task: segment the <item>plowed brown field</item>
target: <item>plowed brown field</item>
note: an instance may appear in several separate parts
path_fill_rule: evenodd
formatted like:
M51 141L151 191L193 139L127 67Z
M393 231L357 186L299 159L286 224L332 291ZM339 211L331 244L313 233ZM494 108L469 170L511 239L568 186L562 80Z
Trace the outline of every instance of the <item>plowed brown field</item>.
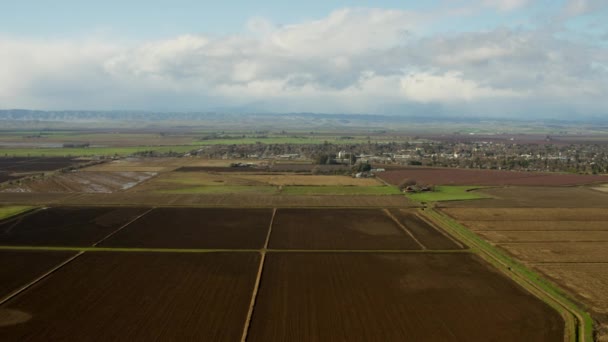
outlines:
M0 327L0 335L3 341L91 341L148 341L152 340L191 341L240 341L259 262L259 254L255 253L86 253L0 308L0 312L22 312L31 314L31 319L23 323Z
M101 246L116 247L180 248L241 249L255 249L263 246L269 227L272 215L272 209L189 208L157 208L120 231L104 242Z
M563 341L564 323L560 316L547 305L529 294L470 254L363 254L333 253L321 254L299 253L272 253L267 256L264 275L247 341L493 341Z
M389 249L422 249L420 245L386 214L382 210L366 209L279 209L276 214L269 246L278 249L344 249L348 250L355 249L368 249L372 250Z
M105 208L63 207L40 210L4 221L0 225L0 245L49 246L89 246L148 210L140 208Z

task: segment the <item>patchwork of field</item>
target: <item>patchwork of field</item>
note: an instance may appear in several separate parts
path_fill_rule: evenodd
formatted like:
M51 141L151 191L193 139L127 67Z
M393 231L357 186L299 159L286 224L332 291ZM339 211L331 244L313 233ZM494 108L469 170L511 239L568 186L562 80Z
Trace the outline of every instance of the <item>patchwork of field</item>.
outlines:
M173 340L238 341L242 335L243 323L248 311L252 287L255 282L259 253L161 253L86 253L43 280L44 282L0 307L0 311L15 311L29 314L32 318L22 323L0 327L0 334L5 341L43 340L52 341L71 340L80 341L93 339L102 341Z
M436 340L486 341L490 340L563 341L565 323L558 313L448 236L413 209L376 209L202 208L54 207L47 209L27 212L0 222L0 262L11 266L0 269L0 280L9 279L0 286L0 335L4 341L42 340L117 340L296 341L327 340L369 341Z
M63 207L59 208L42 209L9 219L0 222L0 245L47 246L90 246L103 238L146 212L149 209L132 208L92 207L88 208L72 207Z
M152 210L143 217L118 232L104 242L99 246L114 247L132 247L190 249L259 249L263 247L272 216L272 209L241 209L219 208L158 208Z
M587 308L598 322L598 337L600 341L608 340L608 255L608 209L604 201L605 208L442 208L443 211L491 243L497 246L518 260L545 275L564 289Z
M411 167L407 168L391 168L377 175L391 184L397 185L406 179L413 179L423 184L448 185L501 186L508 185L531 186L554 186L577 185L608 182L608 177L600 175L585 175L531 172L508 171L441 168Z
M81 162L73 158L53 157L34 158L24 157L0 157L0 183L19 179L32 174L37 174L45 172L57 170L78 164Z
M332 254L286 253L268 255L255 312L248 337L250 341L486 341L563 341L563 322L558 314L511 282L503 275L491 270L477 258L469 254L420 254L416 255L371 253L367 254Z
M164 172L173 170L184 165L188 165L192 160L188 158L136 158L133 157L129 158L119 159L85 168L84 171L119 172Z
M191 193L179 194L166 194L135 192L121 192L109 194L99 193L83 193L79 194L61 193L0 193L0 205L38 205L42 206L57 205L76 206L80 205L137 206L178 206L201 207L306 207L335 207L362 208L366 207L377 208L392 208L397 207L404 208L420 206L410 201L404 196L369 195L363 196L349 196L328 194L324 195L294 195L250 193L243 192L239 193L223 193L215 194L211 193L195 194Z
M127 190L155 176L157 172L134 172L130 171L112 172L95 172L73 171L74 172L56 174L42 178L33 179L16 184L4 187L0 191L5 192L21 192L52 193L62 192L69 193L109 193Z

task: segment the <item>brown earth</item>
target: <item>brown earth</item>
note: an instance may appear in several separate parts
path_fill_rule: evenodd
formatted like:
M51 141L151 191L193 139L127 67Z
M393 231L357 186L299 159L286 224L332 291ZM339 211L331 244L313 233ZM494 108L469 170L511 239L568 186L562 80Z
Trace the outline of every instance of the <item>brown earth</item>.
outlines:
M100 245L106 247L136 247L159 248L240 249L258 249L263 247L270 224L272 213L271 209L198 208L157 208L126 227Z
M597 208L563 208L558 207L554 208L496 208L492 209L488 208L445 208L441 210L459 221L490 221L490 223L496 222L527 221L545 221L549 224L554 221L565 221L569 222L573 225L580 221L608 221L608 210ZM518 226L516 222L513 226Z
M472 230L479 231L494 231L498 232L505 231L528 231L532 232L537 231L551 231L551 233L558 231L608 231L608 221L569 221L565 220L557 221L519 221L518 219L517 224L513 224L512 221L462 221L460 222Z
M527 262L588 262L593 263L600 262L604 262L608 263L608 242L531 242L529 243L500 243L499 246L516 257Z
M275 215L269 247L279 249L321 249L332 250L336 249L351 250L359 249L380 250L399 249L414 250L421 249L420 245L413 239L388 216L382 210L362 209L279 209Z
M509 171L487 170L440 168L412 167L399 169L391 168L384 172L378 173L378 177L396 186L406 179L413 179L423 184L446 185L464 185L487 186L520 185L531 186L554 186L577 185L596 183L608 182L608 177L599 175L586 175L532 172Z
M66 173L57 174L39 179L34 179L3 188L1 192L33 192L54 193L58 192L109 193L127 190L132 187L155 176L156 172L83 172L77 171Z
M0 309L20 311L32 315L31 319L24 323L0 328L0 335L4 341L42 340L47 341L136 341L166 340L179 341L236 341L240 340L250 301L259 261L259 253L100 253L84 254L25 293L12 300Z
M0 253L0 263L3 267L0 267L0 299L2 299L51 269L75 254L75 252L58 252L36 251L16 251L2 250Z
M472 255L468 254L424 254L272 253L267 256L262 281L247 341L488 341L563 341L564 324L562 319L554 310Z
M330 195L295 195L229 194L163 194L128 192L120 192L109 194L97 193L79 194L57 193L0 193L0 204L5 205L65 205L70 206L84 205L145 206L179 206L202 207L264 207L268 208L283 207L338 207L407 208L418 207L404 196L352 196Z
M61 207L40 210L15 217L0 223L0 245L49 246L90 246L130 221L147 210L140 208L125 208L99 207L95 208L77 207Z
M404 226L428 249L446 250L451 249L460 249L464 247L456 243L445 235L441 233L438 229L432 226L424 220L419 217L414 211L401 209L391 209L390 211L401 223Z
M520 242L524 243L529 242L608 242L608 222L603 222L607 230L603 231L584 231L582 234L581 231L505 231L477 231L477 234L488 240L498 243Z

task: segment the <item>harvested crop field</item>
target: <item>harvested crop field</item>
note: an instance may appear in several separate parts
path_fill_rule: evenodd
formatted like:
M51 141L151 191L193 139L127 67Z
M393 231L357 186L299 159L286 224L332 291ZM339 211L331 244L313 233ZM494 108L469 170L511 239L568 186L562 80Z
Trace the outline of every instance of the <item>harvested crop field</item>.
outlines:
M559 221L538 221L534 220L532 221L517 221L517 224L514 224L510 221L461 221L461 223L475 231L494 231L498 232L503 231L549 231L552 233L556 231L577 231L580 235L580 231L608 231L608 221L569 221L565 220Z
M299 253L272 253L267 256L264 273L247 341L423 341L563 341L564 324L562 318L547 305L524 291L501 274L493 270L470 254L423 254L329 253L321 254Z
M220 208L157 208L121 230L104 242L100 246L115 247L179 248L239 249L257 249L262 247L265 241L270 224L272 215L272 209L242 209Z
M173 170L190 162L190 159L180 158L155 158L147 157L145 158L128 158L116 160L88 167L82 170L85 171L108 172L164 172Z
M444 202L440 204L440 207L500 208L505 208L509 207L514 208L518 207L523 208L606 208L608 201L608 193L604 193L583 187L506 187L504 188L495 188L479 190L479 192L489 195L492 199L482 199L474 201L462 201Z
M144 213L148 209L136 208L122 208L100 207L95 208L77 207L59 207L40 210L0 222L0 245L49 246L89 246L102 239L109 234Z
M283 174L273 174L269 175L242 175L238 178L271 185L290 186L296 185L307 186L378 186L383 184L372 178L355 178L350 176L338 175L305 175Z
M579 185L597 183L608 182L608 177L597 175L584 175L551 173L508 171L441 168L410 167L401 169L391 168L384 172L378 174L379 177L394 185L399 185L404 179L413 179L423 184L446 185L474 185L481 186L512 185L535 186L552 186Z
M85 253L26 292L0 307L1 311L13 310L32 314L31 319L23 323L0 328L0 335L5 340L17 341L34 340L58 341L67 340L81 341L93 339L103 341L165 340L238 341L242 333L258 268L259 253Z
M431 225L426 221L416 214L416 212L411 210L397 209L392 209L388 211L407 229L411 232L422 245L429 249L440 250L459 249L463 248L462 244L456 242L442 233L436 228Z
M0 170L11 172L24 172L47 171L51 171L63 168L80 163L79 161L73 158L67 157L51 157L29 158L24 157L22 158L17 157L13 158L0 158Z
M14 291L27 284L75 254L75 252L59 252L37 251L12 251L4 250L0 252L0 263L3 267L0 267L0 300ZM0 326L2 326L1 318L0 320Z
M47 193L64 192L69 193L73 192L82 193L109 193L127 190L132 187L155 176L156 172L86 172L78 171L76 172L62 173L38 179L34 179L22 182L2 189L1 192L42 192Z
M608 302L608 279L603 269L608 269L608 211L605 204L603 208L444 208L442 210L491 243L497 246L518 260L544 274L569 293L592 312L593 318L599 321L598 340L608 342L608 311L598 310L598 306ZM573 198L560 203L564 205L579 199Z
M501 243L499 246L518 258L530 262L587 262L591 263L602 262L608 262L608 242L580 242L576 243L568 242L531 242L529 243Z
M569 221L573 224L579 221L608 221L608 210L596 208L558 208L497 208L493 209L481 208L445 208L441 210L459 221L500 221L504 222L513 221L546 221L549 223L553 221Z
M348 250L363 249L373 250L392 249L422 249L421 245L414 239L382 210L362 209L279 209L275 216L269 247L279 249L323 249L327 250L342 249Z
M570 230L566 231L510 231L477 231L477 234L488 240L498 243L521 242L608 242L608 226L606 231L584 231L583 235L580 231L574 231ZM605 227L608 223L608 222L604 222Z

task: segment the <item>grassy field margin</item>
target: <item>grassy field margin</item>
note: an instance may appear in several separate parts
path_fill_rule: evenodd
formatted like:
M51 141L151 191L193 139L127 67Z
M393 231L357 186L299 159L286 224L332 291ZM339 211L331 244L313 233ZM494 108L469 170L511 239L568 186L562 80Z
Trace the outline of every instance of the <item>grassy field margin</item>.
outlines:
M451 234L460 239L485 260L558 311L565 320L566 332L566 341L593 342L593 321L590 315L569 299L559 287L545 279L540 275L514 260L448 216L434 209L419 210L421 214Z

